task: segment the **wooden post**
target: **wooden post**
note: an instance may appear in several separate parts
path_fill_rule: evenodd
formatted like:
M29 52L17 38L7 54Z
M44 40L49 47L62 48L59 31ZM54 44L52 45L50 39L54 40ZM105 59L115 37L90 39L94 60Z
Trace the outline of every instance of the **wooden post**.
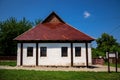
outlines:
M109 56L109 51L108 53L108 71L110 74L110 67Z
M36 66L38 66L38 43L36 43Z
M23 64L23 43L21 43L21 49L20 60L20 66L24 65Z
M115 64L116 68L116 73L117 71L117 52L115 52L115 62L116 66Z
M71 43L71 68L73 65L73 43Z
M85 43L86 49L86 67L88 68L89 67L88 62L88 43Z

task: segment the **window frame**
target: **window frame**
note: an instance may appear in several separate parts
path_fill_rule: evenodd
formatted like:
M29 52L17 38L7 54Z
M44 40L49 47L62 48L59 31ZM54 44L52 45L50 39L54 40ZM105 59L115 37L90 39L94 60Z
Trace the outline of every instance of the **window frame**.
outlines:
M61 47L61 57L67 57L68 55L68 47Z
M33 47L27 47L27 57L33 57Z
M47 55L47 47L40 47L40 57L46 57Z
M81 47L75 47L75 57L81 57Z

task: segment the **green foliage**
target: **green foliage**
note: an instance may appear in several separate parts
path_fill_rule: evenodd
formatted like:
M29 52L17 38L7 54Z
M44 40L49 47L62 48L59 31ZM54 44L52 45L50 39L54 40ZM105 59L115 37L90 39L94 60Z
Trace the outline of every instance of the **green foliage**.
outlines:
M115 67L116 67L116 64L114 63L110 63L110 66ZM107 66L108 66L108 62L105 62L104 65ZM120 64L117 64L117 67L120 68Z
M92 48L92 57L95 58L99 58L99 56L103 56L101 57L105 56L104 52L101 51L95 48Z
M34 23L34 25L38 25L42 20L40 19L36 19Z
M108 52L116 52L116 51L120 53L120 45L119 44L114 37L106 33L103 33L100 38L99 38L96 40L97 44L97 48L95 49L93 49L93 56L96 57L100 56L105 57L106 53L106 52L110 51Z
M32 27L32 23L27 20L24 18L22 20L18 21L17 22L16 18L12 17L4 21L0 21L0 55L4 55L11 56L16 55L17 50L16 52L16 46L17 46L15 41L13 41L13 39L24 32Z
M3 80L119 80L120 78L120 73L115 73L99 72L75 72L71 71L67 72L63 71L41 71L25 70L5 70L1 69L0 72L0 79Z
M17 52L17 43L14 41L13 40L14 38L23 33L29 29L32 28L33 24L34 26L41 22L41 19L38 19L34 21L36 22L31 22L27 20L25 19L27 18L23 18L22 20L17 21L17 19L13 17L10 18L4 21L0 21L0 55L5 56L15 56Z
M0 61L0 65L5 66L16 66L16 63L18 62L14 61L8 61L4 60L6 61Z

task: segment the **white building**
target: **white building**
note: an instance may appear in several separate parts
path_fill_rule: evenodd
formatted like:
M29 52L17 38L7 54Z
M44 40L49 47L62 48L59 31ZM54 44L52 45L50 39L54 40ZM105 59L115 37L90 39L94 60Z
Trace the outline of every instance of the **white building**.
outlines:
M17 61L17 65L20 66L87 66L91 65L92 61L91 54L91 41L95 40L91 37L83 33L67 24L54 12L52 12L43 22L39 24L35 27L29 30L15 38L15 39L18 43Z

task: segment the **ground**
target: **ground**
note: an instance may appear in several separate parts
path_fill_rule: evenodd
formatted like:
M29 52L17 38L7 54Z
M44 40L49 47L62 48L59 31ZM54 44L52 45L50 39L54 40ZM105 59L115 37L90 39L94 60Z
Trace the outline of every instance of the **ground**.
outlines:
M106 71L107 72L108 71L108 67L107 64L103 65L93 65L89 68L83 67L38 67L40 66L36 67L28 67L16 66L16 61L0 61L0 69L17 69L30 70L36 70L49 71L96 71L94 72L102 71ZM115 71L115 67L111 67L110 68L111 71ZM118 72L120 72L120 66L119 68L120 64L118 64ZM114 66L116 64L112 65Z
M120 80L120 72L117 73L113 72L110 73L106 72L91 72L87 71L89 72L83 71L43 71L27 70L22 70L12 69L14 70L6 69L0 69L0 80Z
M16 62L14 61L10 62L12 61L0 61L0 80L120 80L120 68L118 68L118 73L115 73L115 67L110 67L111 71L111 73L109 73L108 74L107 69L108 71L107 66L99 65L94 65L89 68L83 67L28 67L16 66Z
M22 70L20 69L25 70L34 70L47 71L92 71L97 72L101 71L99 72L103 71L107 72L108 71L108 67L107 66L99 65L93 65L93 66L89 68L83 67L25 67L19 66L21 67L15 66L16 67L10 66L0 66L0 69L17 69L17 70L19 69ZM115 67L110 67L111 72L112 71L115 71ZM119 73L120 72L120 68L118 68Z

